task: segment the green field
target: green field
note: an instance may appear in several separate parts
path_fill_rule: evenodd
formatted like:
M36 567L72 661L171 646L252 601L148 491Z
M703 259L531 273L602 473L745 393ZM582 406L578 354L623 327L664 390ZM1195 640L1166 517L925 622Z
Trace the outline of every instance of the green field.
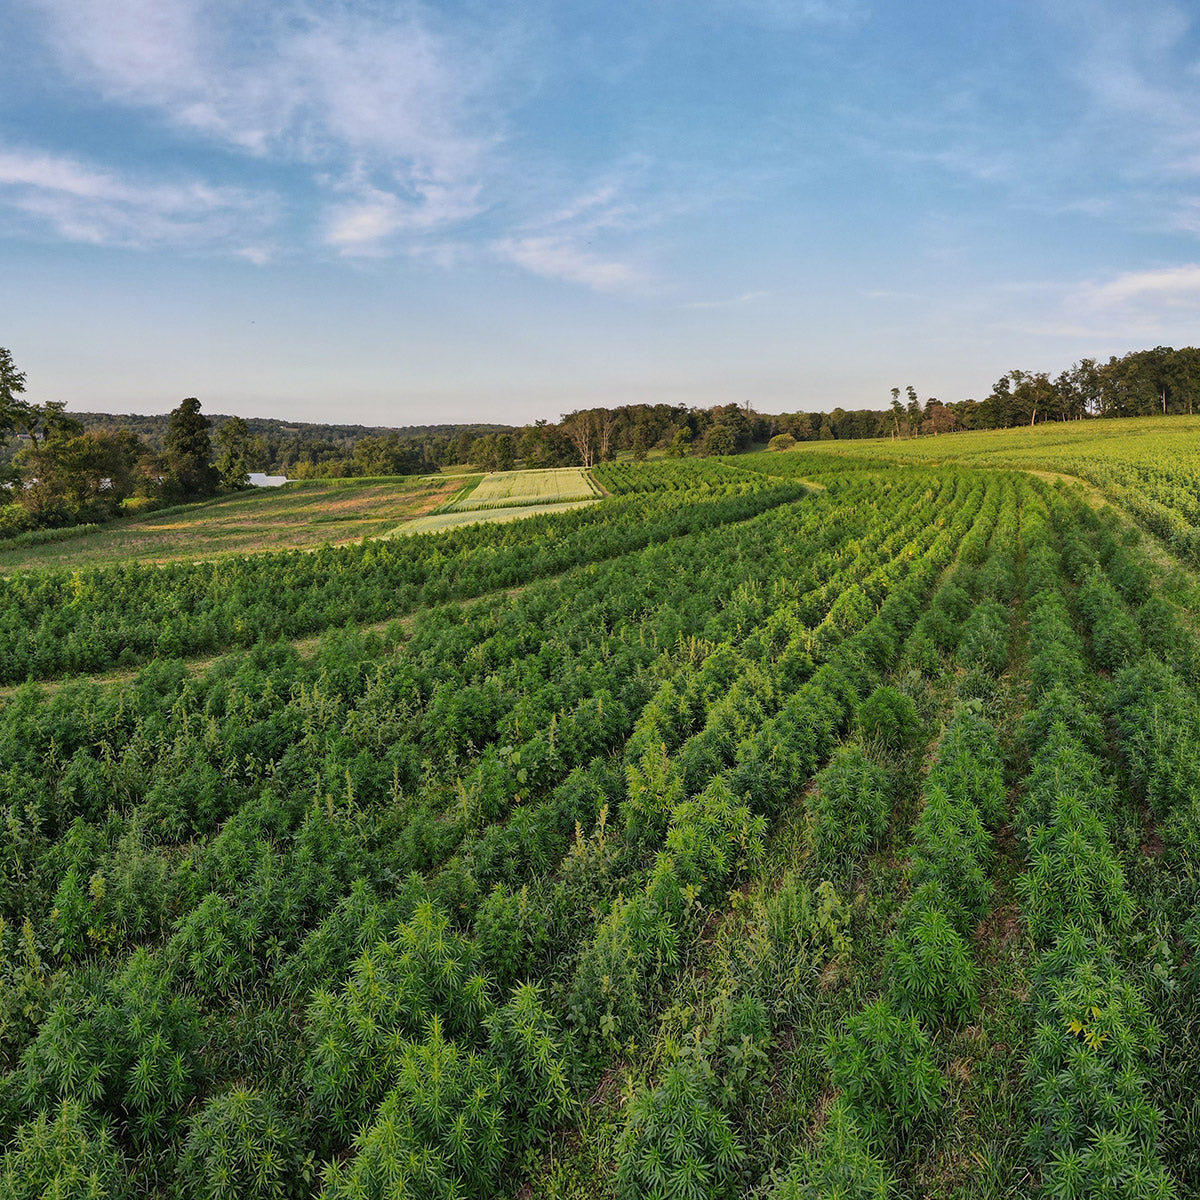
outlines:
M1200 594L1194 569L1199 423L1180 419L873 443L807 444L782 453L600 465L593 474L605 497L539 506L497 475L509 504L427 518L529 517L362 540L348 529L396 530L404 504L446 506L464 485L317 484L159 516L191 525L147 548L132 521L55 546L30 548L0 588L0 1197L503 1198L510 1200L1187 1197L1200 1194ZM253 538L256 516L288 512L295 527Z
M390 532L388 536L410 535L417 533L435 532L483 522L490 523L501 523L546 513L571 510L595 503L599 498L594 496L585 499L563 500L544 503L525 502L515 505L483 505L461 509L455 504L447 511L441 511L407 521Z
M579 468L558 468L541 470L497 471L483 477L475 488L452 504L455 510L461 511L489 507L508 507L527 504L548 504L596 497L601 493L585 470Z
M454 479L385 479L293 482L277 489L256 489L156 514L124 519L99 527L85 536L34 546L5 549L0 542L0 572L49 567L75 568L122 561L156 563L333 544L384 534L402 521L426 513L444 503L459 485Z

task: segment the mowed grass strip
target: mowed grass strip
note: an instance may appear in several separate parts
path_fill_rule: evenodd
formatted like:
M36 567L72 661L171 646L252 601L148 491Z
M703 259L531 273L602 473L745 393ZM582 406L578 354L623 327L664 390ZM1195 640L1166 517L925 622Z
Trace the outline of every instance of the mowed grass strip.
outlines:
M304 481L273 489L255 489L156 514L116 520L84 536L59 542L0 551L0 573L48 567L81 567L119 562L164 562L345 543L391 531L398 523L434 511L461 487L461 480L399 477L366 481Z
M507 506L555 503L592 498L601 494L585 469L572 467L540 470L523 470L495 472L484 477L475 488L450 506L458 512L495 506Z

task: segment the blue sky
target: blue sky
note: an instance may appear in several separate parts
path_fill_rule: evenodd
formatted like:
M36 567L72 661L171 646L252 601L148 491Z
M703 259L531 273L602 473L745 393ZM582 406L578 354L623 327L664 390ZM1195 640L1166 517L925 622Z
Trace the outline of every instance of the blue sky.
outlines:
M386 424L548 418L592 404L751 402L760 412L885 405L895 385L949 401L982 394L1009 367L1057 371L1080 357L1196 341L1200 301L1200 23L1185 6L1091 0L955 4L798 0L653 0L302 4L284 0L11 0L0 8L0 339L29 377L29 397L107 411L160 412L195 394L208 412Z

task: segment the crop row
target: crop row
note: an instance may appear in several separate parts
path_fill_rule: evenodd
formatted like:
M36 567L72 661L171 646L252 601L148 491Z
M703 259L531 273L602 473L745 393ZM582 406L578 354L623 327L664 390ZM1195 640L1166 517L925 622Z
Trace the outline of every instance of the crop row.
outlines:
M979 700L959 703L938 744L936 757L924 780L921 808L907 847L909 891L885 950L885 987L882 995L843 1022L825 1048L831 1082L838 1091L817 1144L795 1158L773 1192L776 1200L835 1194L886 1197L895 1184L886 1163L904 1146L928 1131L944 1104L946 1085L934 1048L938 1030L959 1028L977 1017L979 972L970 943L971 933L991 905L994 846L990 831L1006 817L1003 766L996 730L979 714ZM986 654L982 666L991 675L1003 670L1008 660L1009 620L995 594L1011 597L1017 529L1027 496L1015 480L995 489L995 518L964 542L957 567L942 584L914 631L905 658L926 662L936 641L941 650L953 649L952 629L978 626L977 614L1003 609L999 632L1004 652ZM876 841L886 824L886 790L869 769L845 770L862 762L861 750L847 749L821 781L814 839L818 852L825 840L860 855ZM824 810L835 806L834 828L870 831L870 838L822 837ZM966 636L959 655L971 666L979 666L975 640ZM829 852L819 855L826 870L840 866Z
M783 707L754 730L754 723L742 726L741 741L729 747L732 760L692 796L684 788L664 815L666 831L654 834L639 821L625 820L625 843L648 839L661 847L643 884L598 911L598 924L583 944L561 992L573 1063L590 1079L609 1056L645 1034L647 1006L679 967L681 955L701 913L723 895L739 865L753 857L761 841L764 821L819 763L847 715L855 684L845 673L870 678L873 668L861 661L864 637L877 641L892 621L912 604L909 584L885 598L879 613L859 632L851 633L829 662L787 700ZM376 1126L372 1124L355 1139L360 1152L346 1172L336 1172L331 1196L371 1190L382 1164L360 1153L372 1140ZM699 731L681 744L680 757L685 754ZM924 558L913 571L928 578ZM594 845L592 854L605 854L602 841Z
M829 881L814 887L790 873L765 909L768 964L783 968L773 988L739 990L714 1008L710 1026L678 1048L657 1086L644 1088L631 1102L618 1148L617 1185L619 1195L683 1196L701 1180L707 1196L734 1194L742 1185L746 1154L735 1121L754 1086L763 1087L764 1046L770 1044L773 1019L784 1016L780 982L799 971L803 975L838 945L845 919L842 903ZM814 857L825 877L839 878L879 839L888 822L890 803L886 773L858 750L846 747L820 775L811 797ZM856 682L846 699L864 726L889 739L910 737L916 720L910 701L880 684L880 672L894 660L899 638L888 658L877 662L877 671ZM950 543L957 548L987 537L996 516L999 488L989 488L980 513L962 514L950 521ZM707 883L715 873L721 886L702 889L696 881L688 898L701 901L693 921L720 899L728 875L710 869L701 876ZM821 753L808 760L812 769L848 728L851 712L846 710L829 731ZM898 631L907 632L921 606L917 604ZM927 562L942 564L947 560L932 546ZM937 569L922 581L926 596Z
M924 554L891 565L897 539L948 554L962 530L937 529L925 481L915 481L905 519L895 528L862 496L844 514L816 498L739 526L676 540L526 591L514 601L421 618L398 660L383 645L334 638L311 665L266 648L199 681L168 665L147 672L130 688L65 690L47 701L24 691L5 707L4 759L19 802L10 805L5 867L4 1052L10 1066L0 1091L12 1166L49 1138L71 1143L77 1156L128 1155L130 1188L167 1145L177 1147L188 1190L219 1161L239 1180L251 1161L278 1164L278 1178L296 1179L306 1160L359 1135L364 1173L372 1161L367 1126L340 1114L338 1062L356 1078L377 1060L322 1058L336 1034L354 1044L353 997L379 997L390 1051L377 1059L393 1100L373 1110L374 1146L407 1155L415 1181L445 1149L440 1113L450 1111L475 1148L491 1128L504 1156L437 1159L447 1180L510 1168L521 1138L560 1119L556 1062L575 1086L592 1030L601 1056L615 1043L615 1029L573 1016L588 1004L581 965L535 994L509 984L543 970L554 949L570 946L593 897L598 922L643 854L636 837L616 838L626 786L606 756L663 681L686 677L679 758L703 777L713 753L750 785L783 787L760 721L825 657L853 662L865 646L890 654L874 605L897 614L893 576L930 580ZM824 573L861 587L868 607L843 610L820 637L788 615L803 610L821 627L833 602ZM83 818L58 839L57 804L40 814L38 793L77 764L58 800ZM967 476L946 483L945 512L974 512L983 484ZM428 980L450 978L457 962L468 990L447 1015ZM428 1093L428 1079L454 1077L469 1113ZM474 726L458 705L476 687L490 726ZM548 893L521 889L558 857ZM529 745L558 746L579 746L552 766ZM540 1063L538 1079L521 1083L507 1059ZM56 908L49 926L21 918L48 903L48 880ZM495 775L496 814L470 789ZM560 853L576 820L598 830ZM317 997L301 1022L312 988L333 982L335 1002ZM199 761L212 767L207 781L183 775ZM821 687L845 687L820 666ZM667 838L688 826L669 813ZM567 962L581 964L598 932ZM195 796L211 796L212 811L197 810ZM604 811L618 813L606 841ZM759 691L757 672L776 680Z
M66 672L83 672L309 634L350 622L377 621L448 600L479 596L696 532L743 520L804 496L802 486L748 477L741 483L694 487L660 496L615 498L590 507L502 525L478 525L448 532L305 551L279 552L159 566L121 566L15 574L0 581L0 683L46 678Z
M1104 733L1088 702L1090 673L1062 586L1050 526L1029 530L1026 540L1030 586L1031 672L1036 703L1027 720L1030 763L1020 810L1020 824L1025 833L1027 866L1018 883L1023 919L1040 954L1032 976L1034 1028L1026 1068L1031 1126L1026 1145L1046 1196L1166 1197L1176 1194L1159 1152L1162 1115L1147 1098L1147 1062L1157 1043L1158 1033L1141 992L1123 959L1136 908L1107 828L1114 819L1117 797L1103 770ZM1066 571L1083 579L1076 599L1097 660L1110 663L1128 639L1121 606L1107 579L1087 563L1087 548L1079 529L1058 512Z

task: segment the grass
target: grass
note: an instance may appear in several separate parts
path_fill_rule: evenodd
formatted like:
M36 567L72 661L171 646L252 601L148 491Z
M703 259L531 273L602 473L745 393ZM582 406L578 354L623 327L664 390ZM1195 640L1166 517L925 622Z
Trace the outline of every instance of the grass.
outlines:
M257 489L135 518L123 519L96 527L84 536L38 545L14 546L0 551L0 572L57 567L77 568L121 561L156 563L343 543L386 533L403 521L434 511L462 486L458 479L414 479L398 477L367 480L307 481L272 489Z
M551 469L495 472L482 478L476 487L451 505L457 512L488 507L506 507L529 504L547 504L591 498L600 495L600 490L583 468L559 468Z
M437 512L408 521L390 531L386 536L403 536L416 533L437 532L464 525L483 522L501 523L549 512L559 512L586 506L596 502L600 497L593 496L589 498L550 503L528 503L498 507L483 508L474 510Z
M899 439L869 439L823 442L802 442L785 453L819 451L887 461L915 461L939 464L954 463L966 466L1038 467L1070 474L1082 457L1102 462L1114 455L1134 462L1171 462L1173 467L1194 457L1200 434L1200 416L1166 416L1041 423L1033 427L954 432L948 434Z

